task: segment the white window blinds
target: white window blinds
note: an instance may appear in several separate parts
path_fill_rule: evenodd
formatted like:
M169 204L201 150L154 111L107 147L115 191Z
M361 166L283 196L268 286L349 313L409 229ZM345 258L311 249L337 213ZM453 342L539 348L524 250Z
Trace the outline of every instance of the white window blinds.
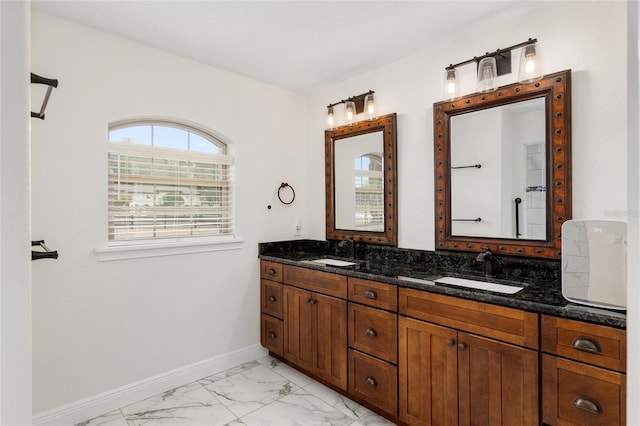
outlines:
M232 176L233 157L221 154L214 154L140 145L123 142L111 142L109 146L108 163L108 237L110 241L126 241L234 234Z

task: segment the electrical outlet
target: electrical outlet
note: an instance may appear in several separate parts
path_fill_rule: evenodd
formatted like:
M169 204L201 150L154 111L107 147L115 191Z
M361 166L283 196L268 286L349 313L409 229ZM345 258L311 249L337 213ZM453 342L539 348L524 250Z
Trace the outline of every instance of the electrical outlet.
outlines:
M300 219L296 219L295 222L295 231L294 235L296 236L300 236L301 235L301 231L302 227Z

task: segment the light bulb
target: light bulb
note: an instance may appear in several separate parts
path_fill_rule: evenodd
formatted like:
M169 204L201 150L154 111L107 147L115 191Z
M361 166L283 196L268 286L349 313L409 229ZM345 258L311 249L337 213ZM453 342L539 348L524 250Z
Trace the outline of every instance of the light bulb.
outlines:
M450 69L445 69L444 90L443 96L445 100L448 100L457 98L459 94L459 86L457 76L457 70L454 68Z
M365 96L364 103L364 108L366 115L367 119L371 119L374 117L375 113L375 101L374 96L373 94L369 94Z
M327 120L327 124L329 127L333 127L335 122L334 118L334 114L333 107L328 107Z
M481 59L478 65L477 88L477 92L489 92L493 91L497 89L497 68L496 61L495 57L486 57Z
M345 104L345 120L347 124L351 124L355 122L356 116L356 110L355 103L352 101L346 101Z
M532 43L523 47L521 54L521 56L518 81L524 83L540 80L543 76L542 69L540 62L540 51L537 43Z

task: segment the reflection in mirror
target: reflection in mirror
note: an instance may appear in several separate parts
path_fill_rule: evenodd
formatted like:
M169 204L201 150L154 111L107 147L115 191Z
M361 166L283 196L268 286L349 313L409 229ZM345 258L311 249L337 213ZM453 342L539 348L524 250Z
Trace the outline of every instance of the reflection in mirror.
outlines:
M326 199L326 239L342 240L347 239L375 244L397 245L396 154L396 114L390 114L371 120L367 120L325 131Z
M384 193L382 160L383 138L382 131L336 140L334 156L335 168L335 225L337 229L382 232L384 228L383 216L384 202Z
M451 154L451 207L452 235L545 240L546 234L545 99L541 97L492 108L451 116L450 132Z
M571 71L567 70L545 76L539 81L503 86L492 92L471 94L454 100L434 103L434 112L436 249L479 252L487 248L498 254L560 259L561 253L561 225L571 217Z

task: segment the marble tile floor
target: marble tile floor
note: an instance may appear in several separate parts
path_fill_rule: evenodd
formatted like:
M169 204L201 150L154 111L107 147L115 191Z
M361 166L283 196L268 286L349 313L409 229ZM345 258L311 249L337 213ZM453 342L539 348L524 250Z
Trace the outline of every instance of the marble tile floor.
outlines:
M380 426L394 424L272 357L265 357L208 377L78 424L77 426L129 426L148 425L243 426Z

